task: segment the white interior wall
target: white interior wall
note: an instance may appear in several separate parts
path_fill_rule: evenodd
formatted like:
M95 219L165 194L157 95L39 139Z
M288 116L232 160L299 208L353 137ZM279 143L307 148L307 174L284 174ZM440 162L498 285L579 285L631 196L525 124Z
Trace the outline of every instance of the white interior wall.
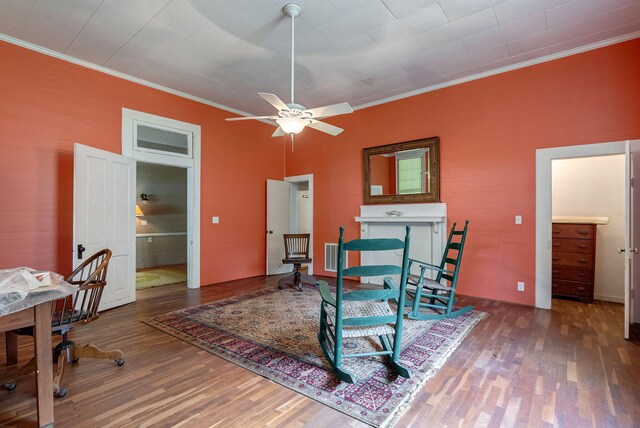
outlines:
M186 169L163 165L138 162L137 167L137 173L136 202L145 215L136 219L136 265L137 269L159 266L187 263L187 209L186 200L187 178ZM148 195L148 201L142 201L139 196L143 193ZM148 224L141 224L144 219Z
M291 184L291 211L290 215L291 229L291 233L312 233L311 225L308 182L297 182Z
M624 303L624 260L616 250L624 246L624 179L625 171L623 154L606 156L552 160L552 216L577 216L608 217L609 224L597 226L596 261L594 292L596 299Z
M308 190L298 190L295 195L297 200L297 204L298 229L297 233L312 233L311 226L310 217L310 213L309 194Z

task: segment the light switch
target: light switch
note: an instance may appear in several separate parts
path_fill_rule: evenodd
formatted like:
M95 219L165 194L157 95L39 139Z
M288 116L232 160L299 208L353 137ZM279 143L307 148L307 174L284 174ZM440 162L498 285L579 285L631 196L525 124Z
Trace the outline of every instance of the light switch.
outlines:
M220 222L220 220L218 216L213 216L212 219L212 223L215 224L221 223Z
M519 225L522 224L522 216L520 215L516 215L515 218L515 224Z
M141 220L141 225L145 226L146 224L147 226L147 220Z

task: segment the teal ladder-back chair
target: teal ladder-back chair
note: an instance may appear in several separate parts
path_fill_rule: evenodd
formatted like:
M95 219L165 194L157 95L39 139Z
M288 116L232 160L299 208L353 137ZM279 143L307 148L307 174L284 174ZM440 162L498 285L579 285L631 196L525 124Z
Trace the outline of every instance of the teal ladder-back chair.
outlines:
M348 358L365 357L377 355L388 355L390 364L401 377L409 378L411 374L409 369L400 364L399 360L404 312L404 304L408 267L408 256L410 227L407 226L405 240L395 239L357 239L345 243L343 237L344 228L340 228L338 251L336 293L334 297L325 281L318 281L322 301L321 305L320 328L318 339L325 356L339 379L349 383L355 383L355 376L343 369L343 359ZM402 265L364 265L344 268L344 252L393 251L402 250ZM383 350L361 353L343 353L344 339L378 336ZM344 277L380 277L384 277L384 286L380 285L373 289L360 289L344 292ZM395 284L390 275L400 275L400 285ZM389 304L389 299L397 303L397 307L393 310Z
M456 222L452 226L440 265L438 266L413 259L409 259L409 272L414 264L420 268L420 275L409 274L408 283L406 305L412 308L408 314L409 318L419 320L430 320L456 317L472 310L474 306L468 306L454 310L455 294L462 256L468 228L469 221L467 220L462 230L456 230ZM428 271L433 271L437 272L435 280L425 276ZM425 308L425 313L419 310Z

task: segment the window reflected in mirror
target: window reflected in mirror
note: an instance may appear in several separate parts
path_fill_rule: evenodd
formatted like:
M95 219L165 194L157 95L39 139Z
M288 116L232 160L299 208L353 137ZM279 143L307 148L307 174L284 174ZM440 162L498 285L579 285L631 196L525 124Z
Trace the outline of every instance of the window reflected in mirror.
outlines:
M438 173L438 137L432 138L364 149L363 154L363 167L364 203L427 202L439 202Z

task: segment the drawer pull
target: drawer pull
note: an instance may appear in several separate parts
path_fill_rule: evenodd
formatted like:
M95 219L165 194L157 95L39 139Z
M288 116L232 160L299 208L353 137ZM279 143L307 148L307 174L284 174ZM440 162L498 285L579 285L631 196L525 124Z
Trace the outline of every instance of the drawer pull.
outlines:
M552 261L555 261L559 260L559 257L552 257Z
M579 243L578 248L582 249L586 249L588 248L587 245L580 244Z
M578 273L577 276L580 277L587 277L587 274L583 273Z
M585 287L579 286L575 288L579 291L585 291L586 289Z
M587 263L588 261L584 259L578 259L577 262L580 263Z
M552 287L556 288L557 286L558 288L558 284L552 283Z
M557 274L560 272L557 270L552 270L552 274Z
M560 233L560 229L552 229L552 233Z
M589 234L589 230L582 229L578 229L577 232L578 234L585 235Z
M560 244L558 243L554 243L553 242L552 247L560 247Z

